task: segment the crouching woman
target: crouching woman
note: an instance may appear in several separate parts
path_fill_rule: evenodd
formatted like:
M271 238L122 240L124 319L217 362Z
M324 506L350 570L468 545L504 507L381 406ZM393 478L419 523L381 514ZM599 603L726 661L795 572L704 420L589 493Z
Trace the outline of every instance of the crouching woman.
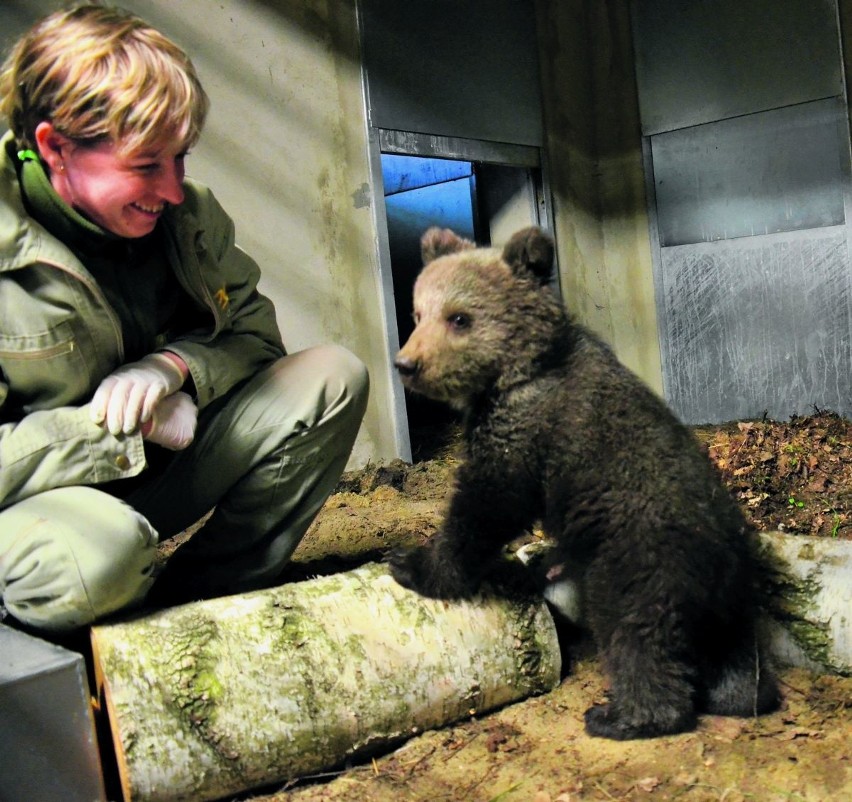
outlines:
M101 6L84 6L46 16L15 43L0 73L0 113L11 131L0 141L0 591L7 613L35 630L70 630L142 601L164 605L272 585L347 463L365 408L369 381L363 364L342 346L326 345L286 355L270 301L258 292L259 267L235 245L233 223L207 188L185 177L185 157L201 133L209 103L190 60L173 42L134 15ZM213 509L206 523L153 579L156 545L192 524Z

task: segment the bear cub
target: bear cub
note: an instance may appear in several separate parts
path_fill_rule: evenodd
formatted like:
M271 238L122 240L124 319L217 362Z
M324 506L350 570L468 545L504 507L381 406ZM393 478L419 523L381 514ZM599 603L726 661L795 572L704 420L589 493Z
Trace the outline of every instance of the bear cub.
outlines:
M619 740L657 736L692 730L699 712L747 717L775 709L779 700L776 681L765 660L756 627L758 558L752 531L689 430L598 338L571 320L552 289L553 242L545 232L535 226L516 233L503 249L479 248L447 229L430 228L421 239L424 267L414 287L414 330L394 361L405 387L464 411L465 451L442 527L423 547L391 553L390 569L397 582L428 597L452 599L472 596L507 544L537 522L556 545L551 578L568 565L581 582L585 623L594 637L610 687L607 703L592 706L585 714L587 733Z

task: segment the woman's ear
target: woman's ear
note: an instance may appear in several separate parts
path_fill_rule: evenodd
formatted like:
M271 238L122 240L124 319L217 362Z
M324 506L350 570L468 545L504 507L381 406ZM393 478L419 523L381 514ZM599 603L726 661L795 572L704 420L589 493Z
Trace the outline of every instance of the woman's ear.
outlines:
M43 121L36 126L35 131L36 144L41 158L47 165L51 172L62 172L64 168L64 154L72 143L70 139L57 131L51 122Z

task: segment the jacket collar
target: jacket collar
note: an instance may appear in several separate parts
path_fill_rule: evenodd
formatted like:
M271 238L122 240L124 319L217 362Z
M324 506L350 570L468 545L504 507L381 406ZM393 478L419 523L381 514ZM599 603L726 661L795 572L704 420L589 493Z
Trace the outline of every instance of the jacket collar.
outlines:
M8 132L0 141L0 272L17 269L39 261L63 265L71 270L78 270L81 266L70 250L28 215L24 205L17 167L17 147L12 133Z

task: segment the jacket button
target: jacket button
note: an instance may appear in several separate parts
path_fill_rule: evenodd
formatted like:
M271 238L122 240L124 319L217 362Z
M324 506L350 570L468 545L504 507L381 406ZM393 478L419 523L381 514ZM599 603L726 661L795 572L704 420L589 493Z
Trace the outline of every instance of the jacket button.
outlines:
M130 460L127 456L122 454L123 455L118 455L115 459L115 464L119 469L123 471L129 469L131 464Z

